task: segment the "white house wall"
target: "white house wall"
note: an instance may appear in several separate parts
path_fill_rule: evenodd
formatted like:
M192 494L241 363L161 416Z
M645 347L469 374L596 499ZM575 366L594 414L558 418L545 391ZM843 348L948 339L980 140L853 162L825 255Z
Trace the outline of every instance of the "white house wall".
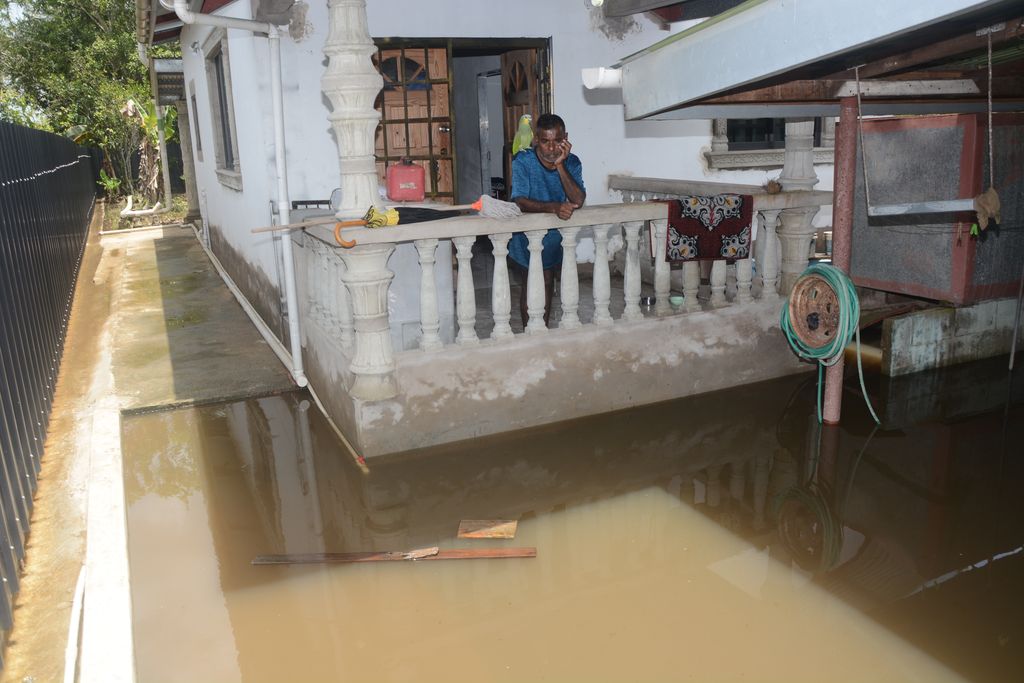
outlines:
M564 118L575 150L583 161L589 204L621 201L618 193L607 189L607 176L614 174L758 184L778 174L780 169L709 171L702 152L711 147L710 120L624 122L621 92L587 91L580 80L582 68L613 63L669 35L644 16L607 21L587 0L520 0L514 3L477 0L367 0L368 27L373 37L418 38L551 38L553 110ZM189 49L193 41L201 45L211 29L186 25L181 42L187 83L194 80L198 105L193 130L202 136L205 145L203 161L196 160L198 186L206 192L204 215L226 243L265 276L270 286L279 287L275 248L271 234L252 235L250 229L270 223L269 201L276 198L267 39L241 31L229 30L229 55L243 189L241 193L223 186L216 178L212 126L203 54ZM291 199L325 199L339 183L338 152L327 120L328 106L320 85L326 62L323 50L328 24L327 0L310 0L305 25L298 40L284 33L282 43L288 172ZM217 13L250 19L250 2L233 2ZM832 166L818 167L819 189L832 189ZM672 28L679 31L688 24L678 23Z

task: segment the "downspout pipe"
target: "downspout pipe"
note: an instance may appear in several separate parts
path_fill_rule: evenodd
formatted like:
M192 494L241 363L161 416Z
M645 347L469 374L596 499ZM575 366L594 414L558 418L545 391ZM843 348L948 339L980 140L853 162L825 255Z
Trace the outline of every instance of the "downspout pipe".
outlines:
M284 126L284 114L281 67L280 32L277 26L270 23L191 12L187 0L174 0L172 7L166 0L159 0L166 9L172 9L183 23L248 31L257 34L266 35L269 41L271 69L271 87L275 143L275 163L278 192L278 208L282 225L290 225L290 197L288 189ZM285 288L291 359L291 374L298 387L304 387L309 383L304 373L299 322L299 312L291 233L282 237L282 244L285 273Z

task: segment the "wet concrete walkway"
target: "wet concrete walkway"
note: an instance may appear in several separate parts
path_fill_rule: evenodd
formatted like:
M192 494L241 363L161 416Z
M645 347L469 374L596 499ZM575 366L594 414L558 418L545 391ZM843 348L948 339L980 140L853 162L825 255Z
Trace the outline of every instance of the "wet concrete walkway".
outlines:
M190 227L168 227L100 236L102 212L98 206L79 276L37 490L21 588L16 600L14 629L10 632L0 681L62 681L71 666L78 668L78 681L133 681L133 670L120 451L121 414L279 393L294 388L288 373L225 286Z

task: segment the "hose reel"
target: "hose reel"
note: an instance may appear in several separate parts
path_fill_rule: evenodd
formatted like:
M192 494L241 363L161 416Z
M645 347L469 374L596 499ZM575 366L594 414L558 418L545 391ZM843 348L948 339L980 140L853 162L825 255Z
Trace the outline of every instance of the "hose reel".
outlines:
M781 308L780 325L791 347L802 359L818 361L819 367L818 396L818 421L822 420L821 401L822 367L834 365L843 357L844 349L852 339L856 338L858 370L862 392L869 411L877 424L879 420L871 405L864 385L860 349L859 321L860 317L859 300L852 281L839 269L831 265L818 263L807 268L797 280L786 304Z
M840 330L840 305L839 296L826 279L816 274L809 274L801 277L794 286L788 302L790 319L794 333L807 347L814 348L824 347L836 338Z

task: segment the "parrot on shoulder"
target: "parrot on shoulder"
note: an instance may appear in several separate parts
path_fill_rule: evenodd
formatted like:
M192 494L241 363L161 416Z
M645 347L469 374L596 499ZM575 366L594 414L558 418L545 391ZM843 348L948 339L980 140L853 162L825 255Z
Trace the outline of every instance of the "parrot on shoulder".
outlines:
M531 147L533 138L532 117L530 114L525 114L520 117L517 130L512 143L512 154L513 158L520 151Z

